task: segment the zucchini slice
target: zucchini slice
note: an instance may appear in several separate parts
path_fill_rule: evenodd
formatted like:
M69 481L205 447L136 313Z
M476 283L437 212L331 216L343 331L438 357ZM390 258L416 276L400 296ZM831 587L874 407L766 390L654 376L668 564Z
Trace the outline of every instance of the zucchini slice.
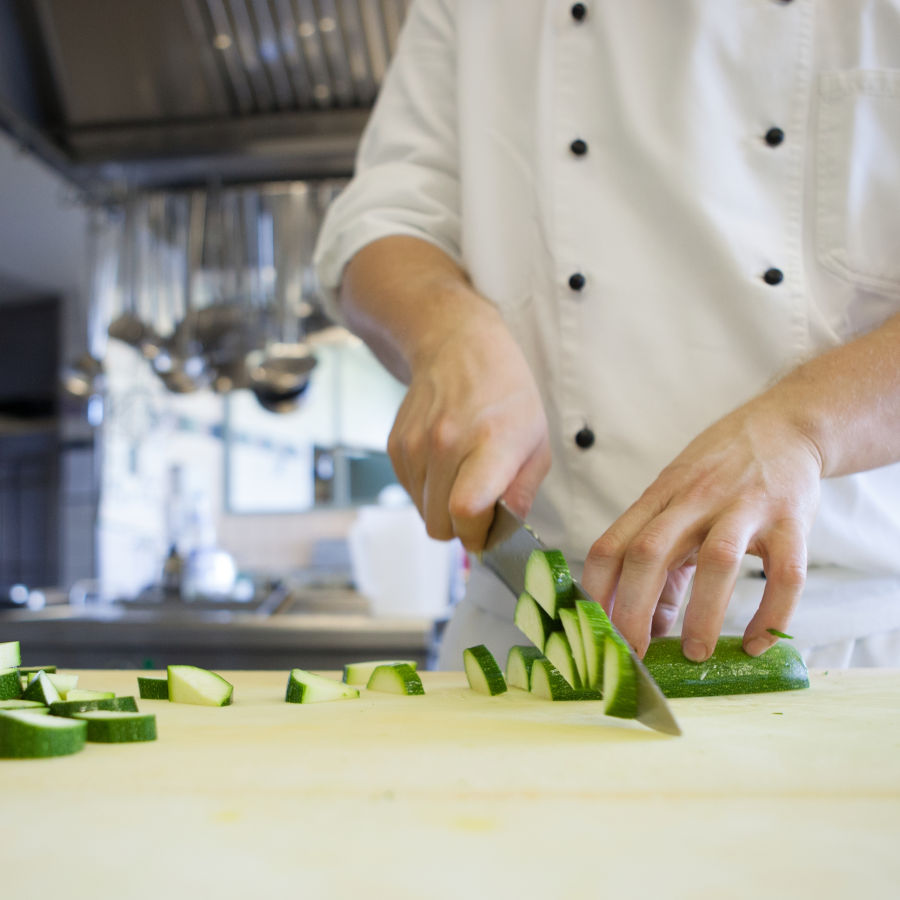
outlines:
M28 678L40 671L43 671L49 674L53 674L57 673L57 666L53 665L47 665L43 666L33 666L25 667L19 666L18 669L19 675Z
M169 695L170 702L212 706L221 706L230 705L233 700L233 685L214 672L190 665L167 666Z
M35 712L18 710L0 712L0 758L45 758L72 754L81 750L85 746L87 723L73 719L42 715Z
M515 645L509 649L506 666L506 678L508 686L519 688L526 691L530 691L532 670L535 661L544 657L536 647L523 645Z
M381 660L357 662L345 664L343 670L343 679L344 683L354 685L366 685L375 668L381 665L407 664L414 670L418 669L416 660L398 660Z
M134 696L125 696L102 699L68 700L53 703L49 710L52 715L61 716L71 716L77 713L99 710L106 710L128 712L137 712L138 708Z
M496 661L495 657L484 644L468 648L463 651L464 668L469 685L474 691L492 696L507 692L507 685L502 671Z
M367 689L371 690L411 696L425 694L424 687L418 673L410 666L404 663L377 666L367 682Z
M557 619L560 608L573 605L573 581L563 553L558 550L541 550L537 549L532 551L525 565L524 582L525 591L531 595L552 619Z
M604 652L603 691L605 715L621 718L635 718L637 714L637 675L628 645L615 634L609 633L606 638Z
M6 642L0 642L0 669L13 668L18 667L21 662L21 656L20 643L17 641L8 641Z
M22 686L17 667L12 667L0 669L0 700L4 700L19 699L22 695Z
M514 616L514 622L519 629L542 653L548 637L557 628L556 624L530 593L524 591L518 598Z
M548 700L557 701L598 700L602 697L599 692L590 690L578 690L572 687L547 658L541 658L534 661L531 672L531 694Z
M575 607L577 612L585 657L585 666L587 675L586 684L591 689L603 690L604 657L605 641L607 636L612 633L611 624L605 612L600 604L590 600L578 600Z
M59 691L65 702L72 701L106 700L115 698L115 693L111 691L103 691L72 688L63 695L63 691Z
M92 710L74 714L73 718L87 723L86 740L90 742L109 743L140 742L157 740L156 715L143 713L109 710Z
M355 688L329 678L317 675L295 667L290 671L286 690L285 701L291 703L310 703L359 698L359 691Z
M22 699L33 700L49 707L53 702L60 702L62 698L59 692L46 673L40 671L33 676L22 694Z
M731 635L720 637L710 658L700 663L686 659L681 649L681 638L676 636L652 639L644 659L644 663L665 696L674 698L792 690L809 688L808 671L800 653L793 645L779 642L758 657L752 657L743 650L741 636Z
M169 696L168 680L166 677L152 676L137 676L139 697L143 699L168 700Z
M580 683L585 686L588 682L587 666L582 633L577 610L573 607L560 609L560 618L574 661Z
M26 700L19 698L5 699L0 700L0 711L6 710L37 711L45 710L49 713L49 708L36 701Z
M579 690L582 686L568 639L563 631L555 631L549 636L545 648L544 655L560 673L574 690Z

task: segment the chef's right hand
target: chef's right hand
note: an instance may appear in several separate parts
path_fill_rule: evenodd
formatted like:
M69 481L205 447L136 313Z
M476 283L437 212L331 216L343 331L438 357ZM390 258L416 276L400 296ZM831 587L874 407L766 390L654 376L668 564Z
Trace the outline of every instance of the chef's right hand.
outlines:
M497 311L486 303L483 313L454 323L412 359L408 392L400 407L387 446L397 476L419 509L431 537L444 540L458 537L471 552L482 550L493 516L495 502L502 496L518 514L525 516L551 464L547 421L536 383L522 352Z

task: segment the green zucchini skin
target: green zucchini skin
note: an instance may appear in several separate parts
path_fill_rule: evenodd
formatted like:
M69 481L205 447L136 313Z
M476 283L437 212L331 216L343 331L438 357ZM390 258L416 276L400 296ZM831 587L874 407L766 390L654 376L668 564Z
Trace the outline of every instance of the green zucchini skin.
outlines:
M720 636L712 656L703 663L693 662L684 657L681 647L681 637L674 636L652 639L643 661L665 696L671 698L771 692L809 688L808 670L799 652L794 646L780 641L759 657L753 658L742 649L742 636Z

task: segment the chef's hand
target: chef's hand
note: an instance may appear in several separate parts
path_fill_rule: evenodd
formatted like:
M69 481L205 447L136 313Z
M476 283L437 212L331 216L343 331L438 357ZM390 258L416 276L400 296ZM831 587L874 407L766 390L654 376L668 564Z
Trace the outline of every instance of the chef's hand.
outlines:
M458 537L469 551L482 550L497 499L502 496L522 517L527 513L550 464L547 421L537 386L523 355L496 309L482 302L482 306L446 326L437 341L428 341L411 360L409 387L389 437L388 451L397 475L421 513L430 536L439 539Z
M675 620L695 564L696 570L682 629L682 649L688 658L699 661L708 658L715 646L745 553L761 557L767 580L762 600L744 635L744 649L757 656L777 640L767 629L786 629L806 580L806 537L819 500L822 459L816 444L785 417L774 399L765 395L733 412L700 434L658 477L643 494L592 546L585 564L583 582L587 591L602 603L624 636L642 657L652 636L665 633Z

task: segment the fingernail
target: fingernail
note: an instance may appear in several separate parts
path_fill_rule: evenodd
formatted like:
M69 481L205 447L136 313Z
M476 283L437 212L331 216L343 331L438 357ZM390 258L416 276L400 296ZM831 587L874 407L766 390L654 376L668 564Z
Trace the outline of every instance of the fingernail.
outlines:
M688 659L698 662L704 661L709 655L705 644L697 639L689 638L683 641L682 646L683 653Z
M744 648L749 655L756 657L760 655L768 649L771 643L764 638L756 637L747 642Z

